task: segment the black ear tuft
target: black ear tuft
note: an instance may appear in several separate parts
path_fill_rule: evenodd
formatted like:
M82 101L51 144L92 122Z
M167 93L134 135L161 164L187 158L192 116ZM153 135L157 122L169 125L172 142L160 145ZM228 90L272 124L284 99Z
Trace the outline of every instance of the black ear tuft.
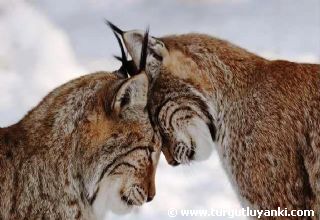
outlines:
M121 61L122 65L118 71L115 72L120 75L122 77L126 78L129 76L127 75L132 76L137 75L139 72L135 64L132 60L128 61L127 58L124 48L124 47L120 38L117 33L121 34L121 36L124 32L110 22L106 20L106 23L111 27L120 47L121 51L121 57L117 56L115 56L116 59L120 61Z
M118 35L114 32L114 34L117 40L121 50L121 57L115 56L115 58L119 60L122 64L119 70L117 71L120 75L121 76L125 78L129 77L128 76L127 65L127 58L122 44L121 40Z
M106 19L105 18L105 22L113 31L114 32L115 32L121 35L123 35L124 31L123 31L112 23Z
M149 33L149 28L148 26L145 32L144 37L142 44L140 60L139 71L140 72L144 70L145 70L146 64L147 55L148 51L148 47Z
M133 76L138 74L140 73L135 64L133 60L129 60L131 61L127 61L127 65L126 68L129 75L129 76Z
M120 74L121 77L123 77L127 78L129 76L127 75L132 76L136 75L145 70L146 66L148 49L149 31L149 27L146 29L143 40L142 45L141 51L139 68L138 69L133 60L128 61L127 58L122 41L118 35L119 33L122 37L124 33L125 32L107 20L105 20L105 23L112 29L115 36L117 40L121 50L121 57L117 56L115 56L116 59L122 62L122 66L120 68L116 73Z

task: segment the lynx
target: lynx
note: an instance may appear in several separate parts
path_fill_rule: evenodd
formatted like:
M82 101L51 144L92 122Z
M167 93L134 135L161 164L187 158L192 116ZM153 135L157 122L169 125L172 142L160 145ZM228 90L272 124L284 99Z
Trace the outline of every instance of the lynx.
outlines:
M171 165L186 164L193 160L203 160L208 158L215 145L225 170L240 199L243 206L261 210L268 209L287 208L288 210L311 209L317 212L320 207L320 64L304 64L278 60L273 61L260 57L226 41L202 34L185 34L157 38L149 36L148 41L145 72L148 76L150 85L148 99L148 108L154 128L162 136L162 150ZM120 33L127 49L136 64L141 62L139 55L143 42L143 31L134 30ZM300 219L307 219L311 217L300 217Z
M112 73L102 72L87 75L71 81L57 88L48 95L18 123L0 130L0 219L81 219L85 220L102 219L107 209L117 213L124 213L129 211L135 206L140 206L144 203L152 200L155 194L155 171L161 150L159 139L155 136L145 108L147 100L148 82L147 76L143 73L127 79L120 70Z

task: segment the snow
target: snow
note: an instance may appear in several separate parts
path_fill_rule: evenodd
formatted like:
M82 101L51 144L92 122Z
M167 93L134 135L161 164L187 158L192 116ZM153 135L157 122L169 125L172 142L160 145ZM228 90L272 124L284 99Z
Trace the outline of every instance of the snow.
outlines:
M17 2L11 1L7 2L1 2L0 27L0 78L1 82L0 111L0 125L3 126L16 122L33 106L37 104L41 99L49 91L68 80L87 72L76 59L68 38L63 31L51 22L46 16L30 5L22 1Z
M40 101L43 96L55 87L68 80L87 73L100 70L114 70L120 65L111 57L119 52L118 45L111 32L103 22L105 17L124 29L143 29L149 24L153 36L161 36L174 33L202 32L226 39L265 57L272 59L284 59L303 62L320 62L320 0L271 0L267 1L251 0L123 0L40 0L12 1L0 0L0 127L17 122L23 115ZM171 168L162 157L157 174L157 194L154 200L133 213L125 216L108 216L112 219L170 219L166 212L172 208L180 209L197 208L207 209L214 208L241 208L221 166L216 151L208 161L183 167ZM180 215L174 219L184 219ZM222 217L214 219L227 219Z

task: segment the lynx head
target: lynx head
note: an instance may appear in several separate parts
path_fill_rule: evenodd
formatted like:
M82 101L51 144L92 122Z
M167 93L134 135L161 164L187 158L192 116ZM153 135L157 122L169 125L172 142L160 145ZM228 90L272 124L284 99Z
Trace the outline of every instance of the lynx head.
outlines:
M107 85L107 91L105 95L104 109L99 113L94 114L91 123L85 132L98 141L94 145L99 147L92 151L87 155L89 160L98 166L105 165L99 168L99 172L92 173L95 180L93 185L91 181L90 188L92 193L89 199L97 213L104 210L104 204L108 203L107 207L116 213L123 213L128 211L134 206L140 206L144 203L152 200L155 195L155 172L160 152L160 144L153 132L146 109L148 82L145 74L140 74L128 79L120 79L120 82L115 81ZM101 154L101 158L95 158L96 154ZM90 138L88 142L94 142Z
M139 206L148 201L152 200L155 195L155 172L160 153L160 142L154 134L146 108L147 101L148 81L147 77L144 73L138 74L130 78L123 77L123 71L119 70L113 73L100 72L84 76L69 82L53 91L31 112L24 118L25 130L33 130L34 144L37 151L41 151L40 146L45 146L49 149L46 153L53 161L61 159L58 172L66 176L64 181L69 188L80 186L80 192L83 203L91 205L96 214L102 216L106 208L110 209L117 214L129 211L133 206Z
M200 75L203 68L199 63L205 63L202 53L204 49L201 38L205 38L205 36L189 36L157 38L149 36L146 43L143 36L144 31L134 30L132 31L119 31L126 47L137 66L141 61L141 49L143 44L147 44L146 66L145 71L149 79L150 87L148 97L148 109L154 128L161 134L162 140L162 150L168 162L173 165L177 165L181 163L187 163L192 160L202 160L208 158L212 150L215 137L215 133L214 120L212 116L212 112L205 97L205 87L209 87L208 77L194 77L194 75Z

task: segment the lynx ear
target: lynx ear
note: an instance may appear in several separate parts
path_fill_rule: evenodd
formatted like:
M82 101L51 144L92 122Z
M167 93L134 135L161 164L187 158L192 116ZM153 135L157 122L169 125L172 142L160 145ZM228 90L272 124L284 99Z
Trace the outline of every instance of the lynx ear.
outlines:
M126 80L120 87L116 93L116 94L113 101L112 108L113 112L117 115L118 115L123 111L128 108L135 107L139 109L144 109L147 103L148 81L148 79L145 73L142 73L137 75Z
M146 35L144 31L140 30L133 30L131 31L127 31L123 33L122 37L126 47L134 62L138 67L141 63L141 58L144 56L141 56L142 52L143 45L147 46L146 51L147 49L146 58L145 56L146 62L146 71L147 75L153 78L157 69L161 64L163 59L168 55L168 51L164 43L160 40L150 36L146 39L145 37Z

